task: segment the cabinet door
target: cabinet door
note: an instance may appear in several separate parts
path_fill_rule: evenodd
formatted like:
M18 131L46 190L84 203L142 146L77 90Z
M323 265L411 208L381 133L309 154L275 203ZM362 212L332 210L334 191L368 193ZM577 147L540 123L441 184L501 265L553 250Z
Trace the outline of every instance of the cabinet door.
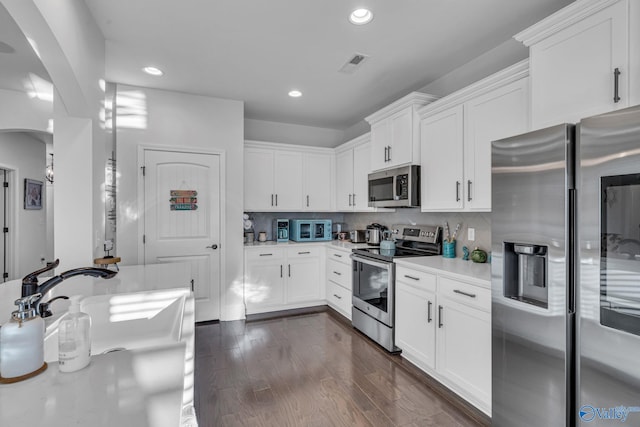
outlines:
M368 174L371 173L371 157L370 155L371 145L368 143L357 146L354 148L353 185L353 206L356 211L373 211L374 209L368 207Z
M281 260L273 260L273 262L255 261L246 263L245 268L245 299L248 313L266 312L279 309L285 303L284 292L284 266Z
M463 206L464 189L463 180L463 106L460 105L421 120L421 175L422 179L421 186L422 193L421 198L422 211L434 211L461 210Z
M244 211L259 211L270 210L274 208L274 204L272 200L274 193L274 152L270 150L247 148L244 153Z
M319 153L307 153L303 155L303 170L304 180L303 199L302 201L304 210L323 211L328 211L332 209L333 191L333 180L332 155Z
M346 211L353 210L353 203L352 203L354 183L353 184L354 174L354 166L353 149L336 153L336 209L339 211Z
M413 162L413 107L408 108L390 117L391 141L390 148L387 154L388 160L387 166L396 166Z
M391 165L388 161L388 148L391 143L391 128L389 119L385 119L371 125L370 166L371 171L374 171L387 168Z
M464 176L465 210L486 211L491 211L491 141L516 135L526 132L528 128L528 79L522 79L492 91L468 102L464 106L465 133L464 138Z
M469 394L479 401L483 407L488 408L491 401L491 317L489 313L453 301L439 295L437 319L438 324L437 335L437 371L444 377L458 386L463 393Z
M418 366L424 369L435 369L435 337L436 313L437 309L435 295L431 292L400 282L396 283L396 345L403 350L403 356L407 357Z
M281 152L277 151L275 155L274 185L275 201L275 209L280 210L302 210L302 153L298 152Z
M288 304L300 302L307 302L319 300L321 298L320 281L320 260L316 257L311 258L293 259L288 260L286 275L286 300Z
M628 19L627 12L628 5L626 1L621 1L605 9L580 21L532 46L530 52L532 87L532 127L537 129L565 122L577 122L579 119L618 108L628 106L628 84L631 73L628 57L629 47ZM620 102L614 102L614 68L621 70L619 84Z

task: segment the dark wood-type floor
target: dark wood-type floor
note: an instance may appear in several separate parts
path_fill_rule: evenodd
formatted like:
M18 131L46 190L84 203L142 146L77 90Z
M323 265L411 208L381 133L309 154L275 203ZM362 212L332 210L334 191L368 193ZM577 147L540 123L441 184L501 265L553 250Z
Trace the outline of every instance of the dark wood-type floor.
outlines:
M196 326L195 401L199 425L203 427L222 426L385 426L479 426L485 424L471 418L427 385L428 380L403 366L399 356L389 355L342 321L334 313L322 312L267 320L225 322Z

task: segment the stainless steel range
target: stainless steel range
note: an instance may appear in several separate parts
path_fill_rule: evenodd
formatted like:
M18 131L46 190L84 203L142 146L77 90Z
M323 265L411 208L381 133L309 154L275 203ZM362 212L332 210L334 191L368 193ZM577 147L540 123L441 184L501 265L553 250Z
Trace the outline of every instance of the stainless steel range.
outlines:
M440 255L442 248L442 230L440 226L417 225L394 225L390 230L396 242L395 249L386 249L378 247L370 247L359 249L354 249L352 255L353 292L352 325L390 352L397 352L401 351L394 345L394 327L395 269L394 258Z

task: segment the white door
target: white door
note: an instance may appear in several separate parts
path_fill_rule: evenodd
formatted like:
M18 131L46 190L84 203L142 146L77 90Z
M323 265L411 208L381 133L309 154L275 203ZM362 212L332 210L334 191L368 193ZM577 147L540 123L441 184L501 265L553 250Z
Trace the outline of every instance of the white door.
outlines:
M151 150L144 150L144 202L145 206L144 223L144 259L146 264L177 262L187 262L191 264L192 282L196 303L196 321L219 319L220 315L220 226L220 156L214 154Z
M246 148L244 156L244 169L245 173L244 194L244 205L246 211L263 211L270 210L275 208L274 191L274 154L273 150L269 150L250 148Z
M316 153L306 153L303 157L303 173L304 179L303 204L304 210L319 211L328 211L332 209L333 185L333 178L332 157L330 154Z
M274 181L275 201L275 207L277 210L298 211L302 210L302 153L298 152L276 152L275 159Z

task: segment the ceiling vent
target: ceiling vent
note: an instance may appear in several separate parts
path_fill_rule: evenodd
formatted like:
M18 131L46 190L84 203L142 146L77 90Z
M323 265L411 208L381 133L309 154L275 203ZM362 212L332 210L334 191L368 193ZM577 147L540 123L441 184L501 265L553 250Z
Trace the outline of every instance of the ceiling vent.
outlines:
M343 73L351 74L357 70L364 62L366 62L369 57L370 56L362 54L356 53L338 70Z

